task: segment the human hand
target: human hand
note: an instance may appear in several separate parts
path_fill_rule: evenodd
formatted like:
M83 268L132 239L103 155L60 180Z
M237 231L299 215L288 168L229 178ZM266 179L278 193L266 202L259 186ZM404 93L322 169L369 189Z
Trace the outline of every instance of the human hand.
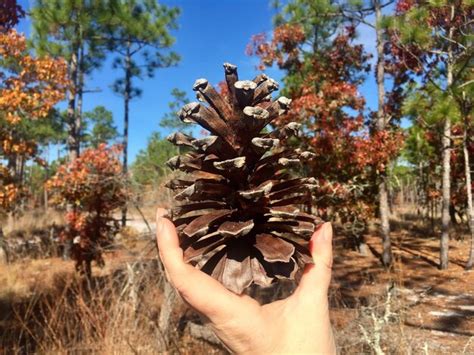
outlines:
M336 350L329 317L328 300L328 290L331 278L332 254L332 228L330 223L325 223L313 235L310 242L310 250L315 264L307 265L297 288L292 295L285 299L261 306L258 302L246 295L238 295L228 290L212 277L184 262L183 251L180 247L176 230L172 222L157 215L157 239L160 257L163 263L169 280L184 300L196 310L209 319L211 326L218 338L234 353L284 353L301 354L306 353L335 354Z

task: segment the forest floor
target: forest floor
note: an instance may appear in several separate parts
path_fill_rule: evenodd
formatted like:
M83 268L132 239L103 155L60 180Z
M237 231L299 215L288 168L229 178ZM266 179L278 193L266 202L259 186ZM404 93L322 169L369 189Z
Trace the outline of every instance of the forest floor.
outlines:
M335 228L333 278L330 293L331 316L335 329L340 353L375 353L380 350L385 353L403 354L410 353L435 354L474 354L474 271L464 271L464 265L469 249L469 241L452 239L450 243L450 265L448 270L440 271L438 267L439 233L420 226L420 221L407 213L393 221L392 239L395 262L391 270L386 270L381 266L379 258L381 251L380 238L374 233L369 234L366 241L370 251L366 257L347 247L350 241L343 233ZM8 322L19 319L18 313L11 317L11 304L20 302L27 303L37 296L39 287L43 295L52 292L58 275L73 274L73 263L56 258L24 260L0 267L0 333L11 326ZM139 259L154 260L156 252L150 240L123 235L120 242L123 247L106 255L106 268L92 270L96 278L110 275ZM183 343L177 347L179 353L226 353L222 348L210 346L183 336L179 341ZM141 235L146 233L147 226L136 216L130 227L129 234ZM7 340L2 340L0 334L0 354L9 353ZM158 302L154 297L146 302ZM160 306L149 304L150 309Z
M438 234L421 228L414 221L393 222L392 243L395 261L391 270L385 270L380 264L381 244L380 238L373 234L368 236L366 241L371 252L366 257L344 247L345 237L336 233L333 272L333 282L331 288L331 315L336 328L341 332L341 345L350 352L350 348L361 342L377 342L375 334L379 333L381 348L389 353L474 354L474 271L465 271L464 266L468 256L470 242L466 240L450 240L450 263L449 270L438 270L439 243ZM362 340L349 336L356 333L354 327L364 328L370 336L365 336L362 329ZM370 346L374 350L374 345Z

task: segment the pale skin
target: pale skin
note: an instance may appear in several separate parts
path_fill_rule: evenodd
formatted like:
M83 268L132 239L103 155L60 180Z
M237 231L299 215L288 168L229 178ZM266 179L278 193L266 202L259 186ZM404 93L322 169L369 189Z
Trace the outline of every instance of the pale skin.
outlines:
M332 228L330 223L325 223L313 234L310 244L310 250L314 261L313 265L307 265L299 284L294 293L286 299L262 305L247 295L238 295L228 290L213 278L184 262L175 227L169 220L162 217L157 213L157 239L160 257L167 273L167 277L185 302L207 318L217 337L234 353L245 354L336 354L336 349L329 317L328 300L328 290L331 278L332 254Z

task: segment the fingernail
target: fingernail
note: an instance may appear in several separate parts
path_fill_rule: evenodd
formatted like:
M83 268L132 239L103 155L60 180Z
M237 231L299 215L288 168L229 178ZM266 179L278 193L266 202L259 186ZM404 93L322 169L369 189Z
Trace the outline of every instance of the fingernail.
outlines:
M332 226L330 222L327 222L323 224L322 229L322 238L325 242L326 241L330 240L332 232Z

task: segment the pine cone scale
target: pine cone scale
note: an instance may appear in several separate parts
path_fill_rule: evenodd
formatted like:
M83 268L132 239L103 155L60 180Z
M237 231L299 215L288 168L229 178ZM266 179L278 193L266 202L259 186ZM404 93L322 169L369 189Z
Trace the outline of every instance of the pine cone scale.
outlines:
M278 261L285 262L289 262L295 251L295 247L291 244L280 238L276 238L271 235L267 234L258 234L256 237L256 242L255 246L258 251L260 251L264 259L269 262L274 262Z

